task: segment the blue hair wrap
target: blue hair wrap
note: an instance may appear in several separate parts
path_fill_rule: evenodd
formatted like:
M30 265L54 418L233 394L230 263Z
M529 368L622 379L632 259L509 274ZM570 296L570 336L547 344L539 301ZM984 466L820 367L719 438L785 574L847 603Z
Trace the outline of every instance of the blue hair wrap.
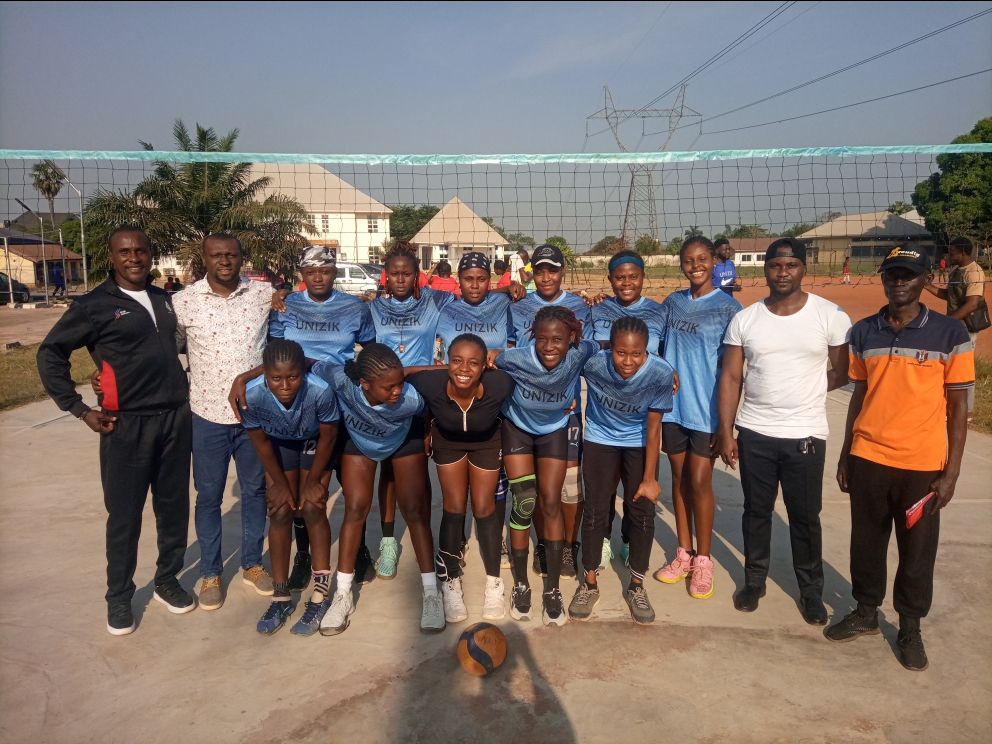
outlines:
M614 257L609 263L608 268L610 273L619 266L624 263L633 263L644 270L645 266L643 259L640 256L626 255Z

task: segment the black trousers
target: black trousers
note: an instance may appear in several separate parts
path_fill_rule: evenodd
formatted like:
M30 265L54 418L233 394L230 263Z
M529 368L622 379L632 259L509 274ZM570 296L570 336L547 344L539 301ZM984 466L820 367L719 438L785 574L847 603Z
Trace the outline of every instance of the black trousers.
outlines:
M584 440L582 470L585 500L581 526L583 566L587 572L597 569L601 560L603 540L609 535L611 513L614 509L614 496L619 482L623 482L624 500L624 523L629 526L630 560L629 567L632 574L642 580L649 567L651 550L654 537L655 504L646 498L632 499L644 476L645 448L617 447Z
M107 513L106 542L108 590L105 597L109 603L131 600L136 589L133 579L136 568L143 507L150 487L156 520L158 551L157 569L154 581L156 587L174 581L183 567L188 535L190 503L189 488L192 436L192 419L188 403L178 408L151 415L140 415L117 412L113 432L101 435L100 448L101 476Z
M822 506L822 481L824 469L826 441L822 439L784 439L765 436L747 429L739 429L738 444L744 502L742 522L745 562L745 584L763 588L769 571L773 512L780 484L789 519L793 564L801 595L805 597L822 597L824 581L822 562L822 532L819 516Z
M894 584L894 608L902 616L919 619L927 615L932 603L933 573L938 545L940 513L928 514L932 501L924 507L924 514L911 529L906 529L906 510L929 493L932 481L939 475L939 471L912 471L879 464L853 455L849 459L849 484L852 520L852 530L850 554L853 596L861 604L876 607L881 604L886 592L888 544L894 521L899 558Z

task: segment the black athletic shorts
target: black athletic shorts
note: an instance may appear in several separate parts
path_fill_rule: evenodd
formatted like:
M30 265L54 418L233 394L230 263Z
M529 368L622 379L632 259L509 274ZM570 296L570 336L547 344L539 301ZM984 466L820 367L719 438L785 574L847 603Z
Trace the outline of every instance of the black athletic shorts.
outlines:
M504 418L502 425L502 447L504 455L519 454L531 454L538 458L548 458L562 460L569 460L569 432L567 426L549 434L539 435L532 434L515 425L511 420Z
M419 453L424 454L424 429L423 420L420 416L413 418L407 436L403 441L386 459L403 457ZM342 452L347 455L360 455L365 456L348 434L345 426L340 426L339 437L343 435L345 439Z
M467 456L470 464L482 470L498 471L501 465L502 455L502 441L501 430L498 426L490 439L479 442L465 442L453 441L444 437L436 425L432 425L431 441L432 447L432 457L436 465L446 465L458 462Z
M569 416L567 426L568 454L566 459L570 461L581 461L583 449L583 423L581 415L572 412Z
M710 446L711 433L707 432L689 429L673 422L662 422L662 451L668 454L680 454L689 450L702 457L711 457Z
M269 438L274 450L277 461L284 472L288 472L296 469L311 470L313 463L318 439L294 440L282 439L270 436ZM324 471L332 471L337 461L338 448L336 444L335 450L326 466Z

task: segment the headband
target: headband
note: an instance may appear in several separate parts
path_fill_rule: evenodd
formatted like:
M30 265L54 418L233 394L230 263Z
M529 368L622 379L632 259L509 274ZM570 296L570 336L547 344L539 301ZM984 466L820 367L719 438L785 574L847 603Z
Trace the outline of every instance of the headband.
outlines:
M623 255L621 256L616 256L609 261L608 269L610 274L616 268L624 263L633 263L644 270L645 266L643 259L639 256L631 255Z
M481 252L474 251L464 254L460 259L457 270L459 275L464 271L475 268L480 268L484 270L488 273L491 273L490 262L489 258Z
M314 245L306 247L301 253L299 263L300 267L332 267L336 266L336 256L333 248L322 245Z

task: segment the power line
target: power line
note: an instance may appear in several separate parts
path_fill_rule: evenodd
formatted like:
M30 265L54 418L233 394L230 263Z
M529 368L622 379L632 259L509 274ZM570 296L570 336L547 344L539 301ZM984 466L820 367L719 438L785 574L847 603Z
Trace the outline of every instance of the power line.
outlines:
M610 77L607 83L607 86L632 57L637 50L650 34L661 19L672 5L674 0L671 0L658 17L624 61Z
M895 97L935 87L952 82L976 76L985 73L992 72L992 67L982 70L926 85L845 105L834 107L819 111L763 123L710 132L705 132L700 136L705 136L751 129L805 118L858 106Z
M881 58L966 23L975 20L992 12L992 7L933 31L862 60L775 94L763 98L753 102L707 118L707 120L713 120L748 108L787 94L877 60Z

